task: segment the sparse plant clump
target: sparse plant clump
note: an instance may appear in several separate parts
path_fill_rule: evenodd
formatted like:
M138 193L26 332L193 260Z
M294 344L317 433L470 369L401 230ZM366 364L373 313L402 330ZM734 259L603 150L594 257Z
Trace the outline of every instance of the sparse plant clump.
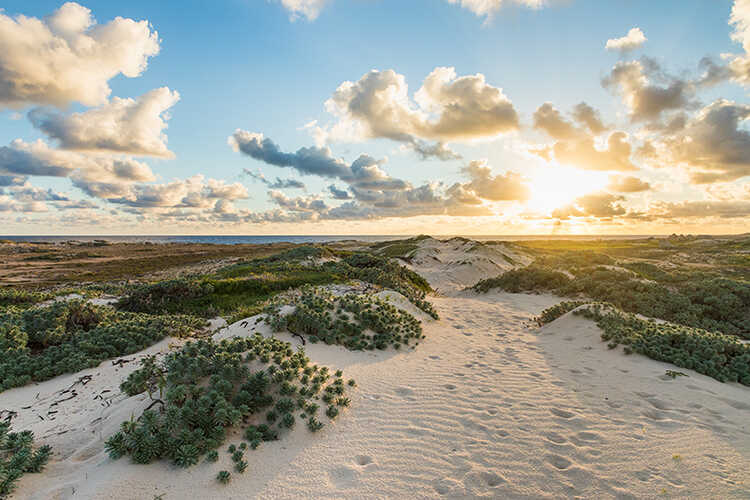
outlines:
M544 310L539 316L535 318L536 323L540 326L547 324L557 319L567 313L589 302L583 301L563 301L553 306Z
M167 316L156 316L114 311L109 307L97 306L80 300L54 303L48 306L26 309L8 308L0 314L0 391L34 382L43 381L64 373L69 373L96 366L106 359L137 352L168 336L184 336L203 326L203 321L193 317L177 315Z
M8 306L24 307L28 307L41 302L52 299L54 295L46 292L32 291L14 288L2 287L0 290L0 308Z
M491 278L479 281L472 288L475 292L485 293L494 288L499 288L507 292L516 293L534 291L553 291L567 284L571 280L564 273L554 270L538 266L531 265L524 268L510 270L495 278Z
M299 297L293 298L294 309L287 314L282 314L281 310L291 299L281 300L266 309L266 320L274 331L286 331L309 338L313 341L319 339L328 344L339 344L353 350L374 349L384 349L391 345L398 349L402 345L417 344L423 337L421 323L408 313L390 304L384 300L367 295L348 294L343 296L336 296L320 288L304 287Z
M4 498L14 491L16 483L25 473L36 473L41 472L48 461L51 453L51 446L45 445L33 450L34 434L30 431L23 431L18 433L10 432L10 424L6 422L0 422L0 498Z
M713 332L671 323L658 323L652 320L641 319L633 314L622 312L607 304L594 304L577 310L573 313L595 321L603 331L601 337L612 348L622 344L631 352L636 352L657 360L672 363L679 367L691 369L714 378L722 382L736 382L750 386L750 345L743 344L735 337L717 332Z
M205 296L213 292L213 288L211 284L198 280L181 278L177 279L162 281L151 284L140 285L131 290L130 293L121 298L117 304L118 308L125 311L148 313L157 313L174 312L175 308L179 308L180 303Z
M290 344L276 339L257 335L247 338L235 338L218 342L203 340L188 343L179 351L170 353L159 363L146 359L140 369L132 373L122 385L122 390L131 396L157 386L163 388L164 400L156 409L144 411L139 418L123 422L121 430L107 439L106 448L113 459L128 455L137 463L147 463L160 459L168 459L180 466L187 467L197 463L205 453L210 462L217 458L216 449L224 443L229 428L242 425L250 449L256 449L265 441L275 440L294 425L297 413L301 414L317 405L313 401L326 394L344 394L344 385L340 377L329 383L331 377L326 367L311 366L303 350L294 351ZM245 472L248 463L242 458L248 445L244 443L238 447L233 444L228 447L238 473ZM265 416L271 410L281 415L269 421ZM280 394L285 386L287 394L293 387L294 398Z

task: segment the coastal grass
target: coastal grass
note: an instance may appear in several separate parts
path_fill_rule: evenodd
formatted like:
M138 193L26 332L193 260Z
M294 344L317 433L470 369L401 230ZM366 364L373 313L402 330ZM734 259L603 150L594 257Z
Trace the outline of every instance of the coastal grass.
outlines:
M317 431L324 425L319 414L321 405L325 405L327 421L336 418L342 409L348 406L347 389L355 384L346 384L341 371L331 372L328 367L312 365L302 349L294 350L290 344L277 339L255 335L247 338L236 337L218 342L205 339L189 342L178 351L170 353L160 360L153 357L145 358L141 366L122 383L121 390L131 396L147 392L157 406L142 413L139 417L123 422L120 430L107 439L105 446L113 460L128 455L134 462L143 464L166 458L181 467L189 467L198 463L204 454L209 462L214 462L218 457L215 451L224 444L230 429L241 428L245 443L229 446L237 473L244 473L248 465L243 456L246 449L256 450L265 442L280 439L300 421L311 431ZM227 471L216 476L220 482L228 481L231 475Z
M116 311L104 306L96 306L82 300L76 300L25 309L11 307L0 312L0 391L34 382L40 382L65 373L71 373L96 366L104 360L137 352L168 336L186 336L204 326L205 322L198 318L182 315L151 315Z
M11 432L10 422L0 422L0 498L7 498L14 490L17 482L25 473L38 473L42 471L48 461L51 451L51 446L45 445L34 449L34 435L32 431Z

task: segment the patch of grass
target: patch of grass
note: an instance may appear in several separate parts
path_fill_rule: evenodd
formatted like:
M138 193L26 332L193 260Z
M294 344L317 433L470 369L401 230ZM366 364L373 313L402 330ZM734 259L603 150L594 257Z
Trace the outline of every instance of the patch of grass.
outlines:
M140 369L132 373L122 385L122 390L132 396L148 390L153 400L156 387L164 396L156 410L147 410L138 418L123 422L121 430L110 437L104 445L113 460L128 454L135 463L148 463L167 458L178 466L187 467L197 463L203 455L219 448L225 442L229 428L244 427L244 436L254 450L265 441L275 440L293 426L296 419L315 400L327 394L344 394L346 389L341 378L332 378L328 368L311 365L303 350L293 350L291 344L275 339L256 335L248 338L235 338L218 342L203 340L187 343L181 350L167 354L161 362L146 359ZM242 457L245 447L232 445L230 449L238 472L243 472L246 466ZM251 421L258 421L270 407L284 415L273 423L247 424Z
M750 386L750 345L742 344L736 337L719 333L672 323L657 323L652 320L641 319L634 315L619 310L607 304L593 304L574 311L574 313L594 321L603 331L601 337L612 348L622 344L630 352L636 352L657 360L671 363L679 367L690 369L724 382L736 382Z
M499 288L507 292L516 293L532 291L553 291L569 283L570 279L564 273L539 266L530 265L524 268L510 270L495 278L491 278L480 281L471 288L480 293L485 293L494 288Z
M35 291L13 288L4 287L0 289L0 308L10 306L25 307L29 307L35 304L54 298L52 293L40 291Z
M587 303L587 301L564 301L553 306L542 311L542 313L534 319L540 327L555 320L567 313Z
M33 450L34 436L32 431L24 431L17 433L10 431L10 424L6 422L0 422L0 498L5 498L12 493L18 480L26 473L37 473L42 471L48 460L51 453L51 446L45 445Z
M110 308L92 305L83 301L69 301L25 310L10 308L0 313L0 391L34 382L43 381L64 373L71 373L96 366L107 359L137 352L168 336L184 336L202 327L205 323L197 318L181 315L157 316L114 311Z
M399 258L407 260L411 257L412 253L420 247L418 245L411 243L396 243L391 245L386 246L379 251L379 255L386 257L393 258Z
M336 297L325 290L305 287L298 296L291 297L270 306L266 311L266 320L274 331L288 331L308 338L312 341L320 340L328 344L339 344L351 349L384 349L391 345L398 349L402 345L417 344L423 337L421 324L415 317L383 300L370 296L363 296L351 294ZM295 307L291 313L281 314L281 308L285 305L291 305Z

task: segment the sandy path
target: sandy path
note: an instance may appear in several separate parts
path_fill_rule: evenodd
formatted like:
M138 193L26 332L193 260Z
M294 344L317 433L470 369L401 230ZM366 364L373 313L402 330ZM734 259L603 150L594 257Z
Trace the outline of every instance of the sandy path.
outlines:
M308 345L307 352L315 362L334 365L359 382L351 406L336 423L313 435L299 425L287 437L246 455L249 471L223 487L212 479L218 470L232 467L227 453L221 453L221 462L182 470L165 463L137 466L124 459L112 463L102 452L52 464L48 473L24 477L18 498L154 498L261 498L561 498L749 498L750 442L750 389L733 384L723 384L690 372L690 377L662 380L666 364L607 350L592 322L567 316L539 331L528 324L533 315L559 300L553 297L500 294L433 299L443 320L425 323L427 339L411 352L355 353L334 346Z

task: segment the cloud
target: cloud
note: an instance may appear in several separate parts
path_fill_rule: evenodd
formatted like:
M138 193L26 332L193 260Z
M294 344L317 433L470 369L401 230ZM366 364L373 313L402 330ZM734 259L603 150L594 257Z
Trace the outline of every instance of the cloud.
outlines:
M618 62L607 77L602 80L603 86L620 94L629 110L631 121L634 122L658 119L664 111L684 109L690 105L695 89L692 82L671 76L664 72L656 61L645 57L638 61Z
M367 155L362 155L349 165L342 159L333 157L330 148L306 147L300 148L294 153L282 152L278 146L270 139L259 133L251 133L238 128L233 135L228 138L228 142L235 151L241 152L255 159L277 167L288 167L293 168L303 175L311 175L343 181L350 185L365 189L374 189L383 190L402 189L407 186L405 182L388 176L380 167L386 160L376 160Z
M647 40L644 34L640 28L636 27L630 29L626 36L608 40L605 46L606 50L616 51L623 53L631 51L642 46Z
M513 172L493 176L490 168L487 164L486 160L471 161L463 170L470 177L471 181L461 186L464 190L470 190L479 198L494 201L525 201L529 199L530 195L530 189L527 183L519 173Z
M308 21L312 21L316 19L327 2L329 0L280 0L282 5L290 14L290 20L294 21L302 17L306 18Z
M91 155L53 149L41 140L30 143L17 139L8 146L0 147L0 175L68 177L74 176L91 180L104 181L116 180L121 181L154 181L154 176L150 168L147 164L125 157L114 157L107 155Z
M532 8L540 8L545 6L550 2L547 0L446 0L452 4L458 4L479 16L490 16L505 6L511 4Z
M530 152L548 161L555 159L560 163L587 170L612 171L630 171L639 169L631 162L631 148L627 134L621 131L614 131L607 137L606 148L597 147L594 135L595 131L603 132L606 128L602 123L596 111L585 103L578 104L574 109L573 118L586 129L577 126L572 122L564 118L552 103L544 103L533 114L534 127L544 131L557 142L550 146L529 149Z
M112 203L124 205L135 208L190 208L197 209L216 208L216 203L222 200L231 201L249 198L246 188L241 183L226 184L224 180L206 179L201 175L196 175L183 180L176 180L161 184L129 184L89 182L74 180L74 185L82 189L89 195L104 199ZM226 211L227 205L223 203L222 208Z
M613 175L615 176L610 176L609 183L606 190L623 193L631 193L647 191L651 189L651 185L648 183L636 177L630 176L625 176Z
M624 215L628 212L620 203L626 199L623 196L606 193L591 193L578 198L570 205L556 209L552 212L551 217L559 219L567 219L571 217L584 217L607 218Z
M62 107L76 101L88 106L104 104L111 91L107 81L119 74L129 77L137 77L145 70L149 58L159 53L159 37L146 20L140 21L118 17L105 24L96 24L90 10L76 3L67 2L49 16L42 19L20 15L14 19L0 12L0 108L19 108L32 103Z
M352 198L350 194L346 190L338 189L335 185L331 184L327 188L333 198L337 200L348 200Z
M356 82L349 81L342 83L326 103L326 109L339 120L327 129L316 129L317 134L329 140L360 141L373 138L385 138L404 143L412 147L423 156L446 156L443 143L494 137L519 129L518 115L512 103L500 89L486 83L484 75L480 74L458 77L453 68L437 67L429 75L411 100L404 76L392 70L381 71L373 70L363 76ZM437 145L427 148L419 141L438 141ZM446 159L454 159L455 155L448 154Z
M307 189L304 183L298 180L290 178L283 179L276 177L275 181L271 181L265 177L263 173L259 170L258 172L254 172L246 168L242 171L250 177L256 179L272 189Z
M671 202L657 202L651 206L651 211L652 217L659 218L697 218L714 217L731 219L750 216L750 201L744 200L733 200L729 201L693 201Z
M682 126L675 126L656 137L645 152L646 158L665 166L677 164L682 165L690 171L692 182L702 184L706 183L732 181L750 175L750 133L743 128L742 124L750 115L750 106L720 99L703 108L691 119L680 122Z
M62 149L120 153L171 158L175 156L167 147L167 137L163 132L167 126L165 119L170 118L166 113L179 99L179 93L163 87L151 91L136 99L116 97L100 107L83 112L65 115L38 108L32 110L29 114L29 118L33 125L51 138L58 140Z

